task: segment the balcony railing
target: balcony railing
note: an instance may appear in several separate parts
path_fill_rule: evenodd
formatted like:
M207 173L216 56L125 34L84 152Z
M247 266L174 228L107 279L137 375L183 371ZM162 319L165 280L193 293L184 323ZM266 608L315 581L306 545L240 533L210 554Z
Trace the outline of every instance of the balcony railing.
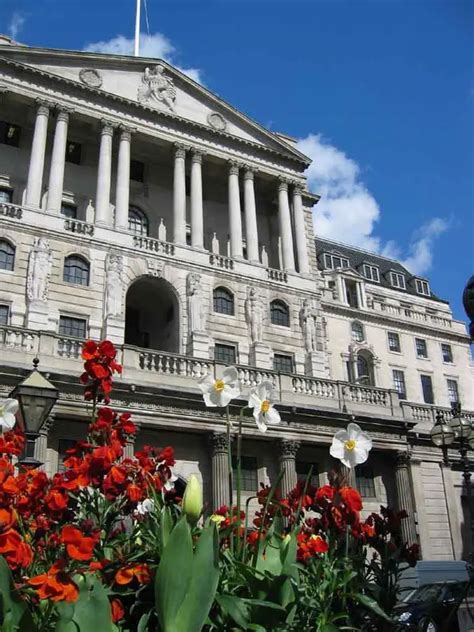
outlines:
M221 269L232 270L234 269L234 262L231 258L215 253L211 253L209 256L209 260L210 264Z
M286 283L288 282L288 276L286 272L278 269L268 268L267 269L267 278L271 280Z
M83 221L72 218L65 218L64 224L65 230L75 233L92 236L94 233L94 225Z
M22 219L22 208L16 205L6 202L0 203L0 216L9 217L17 219Z
M175 254L175 248L174 244L156 239L151 237L135 235L134 238L134 245L139 248L160 254L170 255L171 256Z

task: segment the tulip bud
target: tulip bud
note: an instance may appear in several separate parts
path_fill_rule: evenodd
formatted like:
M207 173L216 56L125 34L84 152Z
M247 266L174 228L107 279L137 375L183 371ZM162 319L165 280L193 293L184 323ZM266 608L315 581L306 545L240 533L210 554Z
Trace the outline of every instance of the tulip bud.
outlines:
M195 475L191 475L188 479L182 502L182 510L188 521L191 525L195 525L197 522L202 512L203 506L203 501L202 488L200 483Z

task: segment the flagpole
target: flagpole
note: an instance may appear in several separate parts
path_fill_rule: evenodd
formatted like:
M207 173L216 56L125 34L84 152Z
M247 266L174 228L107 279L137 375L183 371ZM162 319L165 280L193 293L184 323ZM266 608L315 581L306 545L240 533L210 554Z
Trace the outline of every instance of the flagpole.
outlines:
M139 49L140 27L140 18L141 0L136 0L136 15L135 28L134 51L134 57L138 57L140 53Z

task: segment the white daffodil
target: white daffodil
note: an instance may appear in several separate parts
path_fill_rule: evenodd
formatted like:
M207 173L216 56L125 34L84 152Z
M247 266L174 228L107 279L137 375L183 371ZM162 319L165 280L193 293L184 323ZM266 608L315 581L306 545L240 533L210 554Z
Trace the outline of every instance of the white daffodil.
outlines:
M155 507L155 504L153 499L147 498L137 504L136 513L140 515L145 515L154 511Z
M263 381L253 389L252 389L249 396L248 407L253 409L253 415L260 431L264 433L267 429L267 425L274 425L280 423L281 419L280 415L277 410L273 407L274 390L273 385L270 381Z
M199 387L201 388L206 406L211 407L225 407L234 399L241 395L237 369L234 367L226 367L223 372L222 377L214 380L209 374L199 380Z
M372 441L366 433L362 432L361 428L356 423L349 423L346 430L341 430L335 433L330 450L330 454L341 461L346 467L351 468L366 461L368 457L368 454L372 447Z
M16 420L15 416L19 407L18 400L10 398L0 401L0 427L4 430L10 430L15 426Z

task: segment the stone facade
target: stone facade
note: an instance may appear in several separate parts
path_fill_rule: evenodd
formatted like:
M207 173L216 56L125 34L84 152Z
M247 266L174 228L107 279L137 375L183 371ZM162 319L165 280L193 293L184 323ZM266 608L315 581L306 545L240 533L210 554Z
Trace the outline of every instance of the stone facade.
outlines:
M81 371L80 348L84 337L112 339L117 346L124 373L117 381L112 406L132 413L140 428L134 447L149 443L176 446L177 473L183 480L195 472L205 484L207 509L229 501L227 443L222 411L204 408L195 380L207 372L219 376L227 362L237 365L244 393L264 378L274 382L283 423L261 436L250 418L244 420L243 496L250 499L257 486L273 481L283 469L282 486L287 490L313 466L313 481L323 484L335 466L327 450L336 429L346 426L352 414L375 441L368 466L356 472L367 513L386 503L412 510L405 535L420 541L424 557L436 559L465 556L463 500L458 472L442 467L440 453L429 443L429 431L439 410L448 415L454 381L467 415L474 416L469 341L463 324L454 320L448 307L394 262L336 244L313 239L312 209L318 198L307 191L304 172L310 162L289 139L264 129L164 62L2 45L0 59L1 122L0 155L0 303L1 393L8 394L38 355L41 368L60 389L60 398L36 448L48 471L55 472L70 441L84 436L87 417L75 378ZM372 279L363 268L366 257L390 279L391 267L424 295ZM428 403L420 381L421 374L430 376L434 403ZM428 358L417 356L417 337L426 341ZM400 350L390 349L388 332L398 334ZM394 370L403 371L405 394L394 380ZM325 259L327 253L347 259L348 265ZM230 410L237 418L239 401Z

